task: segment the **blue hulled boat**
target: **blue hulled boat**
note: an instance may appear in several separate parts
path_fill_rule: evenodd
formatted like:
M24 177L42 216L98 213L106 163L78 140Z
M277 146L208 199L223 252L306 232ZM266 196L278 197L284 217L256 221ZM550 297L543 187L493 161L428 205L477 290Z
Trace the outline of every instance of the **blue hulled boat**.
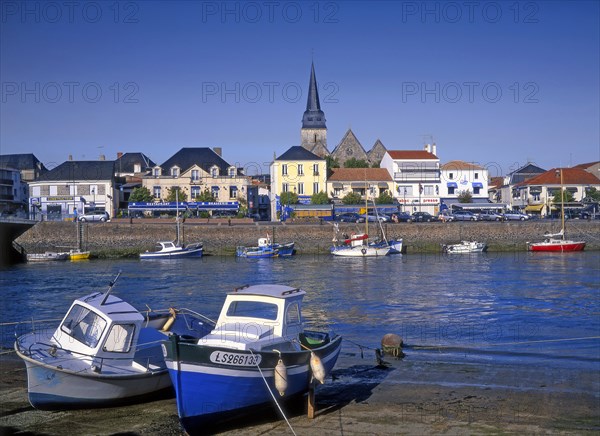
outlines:
M271 240L267 234L267 238L258 238L258 246L252 247L238 246L236 250L236 257L261 258L268 258L284 256L292 256L294 253L294 242L284 244L274 243Z
M239 289L227 295L215 329L201 340L175 335L165 342L167 366L176 392L178 413L184 429L190 434L194 434L222 420L272 405L274 398L290 398L307 393L312 377L321 381L335 366L341 347L341 336L305 330L301 310L302 299L306 292L299 289L280 285L257 285Z

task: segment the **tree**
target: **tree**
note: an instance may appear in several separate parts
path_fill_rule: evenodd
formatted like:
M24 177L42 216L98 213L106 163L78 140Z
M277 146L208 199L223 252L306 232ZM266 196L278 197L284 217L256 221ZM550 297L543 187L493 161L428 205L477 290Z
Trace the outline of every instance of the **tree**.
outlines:
M372 164L372 168L380 168L381 161L377 162L376 162Z
M187 195L183 189L184 188L182 188L178 186L174 186L170 188L167 188L168 192L168 193L165 199L168 202L182 201L186 201L187 197Z
M366 161L361 159L351 158L344 163L344 167L347 168L369 168L369 163Z
M574 197L572 193L566 189L562 188L561 188L557 190L556 190L553 197L553 200L552 200L554 204L560 204L561 202L561 190L563 194L563 196L562 202L568 203L574 201Z
M298 196L296 193L290 192L281 192L280 197L280 204L284 205L293 204L297 204L298 202Z
M598 190L594 187L590 187L590 188L586 190L586 195L584 201L595 202L600 202L600 191Z
M471 203L472 201L472 195L470 191L468 190L458 191L457 199L459 203Z
M381 204L392 204L394 200L392 196L390 195L388 191L385 191L380 193L379 197L376 199L376 203Z
M330 200L326 192L320 191L322 192L314 193L311 197L311 204L327 204L331 201Z
M363 199L362 199L361 195L355 192L351 192L342 198L342 202L345 204L350 205L355 204L359 204L363 203Z
M327 170L330 170L332 168L339 168L340 166L338 160L331 155L327 155L325 158L326 160L326 164Z
M129 202L152 202L154 198L152 194L148 188L146 187L138 187L133 190L129 198Z
M195 201L202 202L214 202L217 200L216 199L212 192L207 189L209 188L207 188L194 198Z

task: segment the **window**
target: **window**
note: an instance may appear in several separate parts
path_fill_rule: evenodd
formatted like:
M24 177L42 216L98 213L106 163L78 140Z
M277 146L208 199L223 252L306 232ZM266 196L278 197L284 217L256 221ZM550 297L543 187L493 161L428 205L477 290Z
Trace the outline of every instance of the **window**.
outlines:
M287 176L288 175L288 171L287 164L283 164L282 167L282 174L283 176Z
M232 317L250 317L271 320L277 320L277 305L269 303L254 301L238 301L230 304L227 310L227 316Z
M192 186L191 189L191 198L194 199L198 196L200 195L200 186Z
M219 196L219 192L220 188L217 186L212 186L211 189L211 193L214 198L218 200Z
M288 307L286 311L286 322L288 325L293 324L299 324L301 321L300 317L300 313L298 303L293 303L288 306Z
M218 168L216 167L212 167L211 170L211 175L214 179L215 178L218 176Z
M69 195L73 196L77 195L77 185L69 185Z
M454 174L452 173L448 173L448 178L449 180L453 180L454 178Z
M289 185L287 183L283 183L282 186L282 192L289 192Z
M32 189L32 194L30 194L34 197L39 197L41 194L41 187L39 186L33 186Z
M134 164L134 173L140 173L141 171L141 165L139 164Z
M64 322L61 326L61 330L78 341L92 348L96 347L106 325L106 321L98 315L90 310L79 305L75 305L66 317Z
M57 187L56 185L53 185L49 186L49 195L52 196L56 196L57 194Z
M476 171L474 174L474 178L476 181L479 177L479 175Z
M171 168L171 176L174 177L178 177L179 173L179 168L175 167Z
M456 188L452 187L448 187L448 194L450 195L454 195L455 193Z
M298 164L298 175L304 175L303 168L303 164Z
M199 170L192 170L191 173L191 181L195 182L199 180Z
M475 195L481 194L480 193L480 189L482 189L478 187L474 187L473 190Z
M304 188L303 183L298 183L298 193L299 195L303 195L304 193Z
M161 187L159 186L154 186L153 189L153 194L155 198L160 199L161 197Z
M423 194L426 195L434 195L434 186L432 185L425 185L424 188Z
M153 174L155 177L159 177L160 175L160 168L154 168L153 173Z
M313 194L318 193L319 191L319 184L318 182L314 182L313 185Z
M229 169L229 175L232 179L233 178L236 176L236 169L232 167L232 168Z
M342 194L343 190L343 188L334 188L334 197L338 197Z
M135 324L114 324L108 334L102 351L127 353L130 351L132 342L134 336L135 328Z
M319 164L313 164L313 175L318 176L319 174Z
M238 192L237 186L230 186L229 191L229 195L230 199L238 198L237 197L237 190Z
M400 196L412 196L413 194L413 187L411 186L400 186L397 188Z

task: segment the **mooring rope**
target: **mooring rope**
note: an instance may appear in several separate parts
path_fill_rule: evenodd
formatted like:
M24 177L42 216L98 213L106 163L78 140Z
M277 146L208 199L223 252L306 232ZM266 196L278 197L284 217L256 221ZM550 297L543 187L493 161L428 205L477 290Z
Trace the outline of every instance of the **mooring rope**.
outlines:
M278 408L280 412L294 436L297 436L295 432L285 414L279 404L275 396L270 388L266 379L260 367L260 363L261 362L257 361L256 365L263 380L270 394ZM254 357L255 355L251 349L249 349L250 352Z

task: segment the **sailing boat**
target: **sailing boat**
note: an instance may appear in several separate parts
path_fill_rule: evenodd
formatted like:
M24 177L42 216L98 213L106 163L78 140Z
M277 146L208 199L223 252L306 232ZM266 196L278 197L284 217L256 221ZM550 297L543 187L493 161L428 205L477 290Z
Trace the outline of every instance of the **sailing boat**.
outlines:
M90 256L90 251L83 250L83 223L79 220L76 219L75 224L76 224L77 244L77 249L70 250L69 255L69 259L72 261L88 260Z
M379 224L382 240L377 242L373 242L369 245L374 246L382 247L389 246L390 248L389 254L402 254L403 238L388 239L379 218L377 207L373 199L373 206L375 211L376 219Z
M365 232L361 234L353 234L348 238L344 238L344 245L338 245L338 240L337 236L339 228L337 223L334 224L334 230L335 232L333 240L334 244L331 249L331 253L336 256L353 257L373 257L384 256L389 253L391 248L388 244L382 245L373 245L369 244L368 235L368 187L365 180Z
M203 253L203 244L201 243L185 244L181 243L181 236L180 220L178 208L178 190L176 193L176 241L161 241L157 242L157 246L155 251L147 251L140 254L140 259L170 259L194 257L201 257Z
M587 242L583 241L574 241L565 239L565 227L564 204L563 179L562 168L556 172L560 171L561 201L561 231L557 233L553 234L546 233L544 236L547 238L544 241L535 243L527 242L528 251L551 252L570 252L583 251Z

